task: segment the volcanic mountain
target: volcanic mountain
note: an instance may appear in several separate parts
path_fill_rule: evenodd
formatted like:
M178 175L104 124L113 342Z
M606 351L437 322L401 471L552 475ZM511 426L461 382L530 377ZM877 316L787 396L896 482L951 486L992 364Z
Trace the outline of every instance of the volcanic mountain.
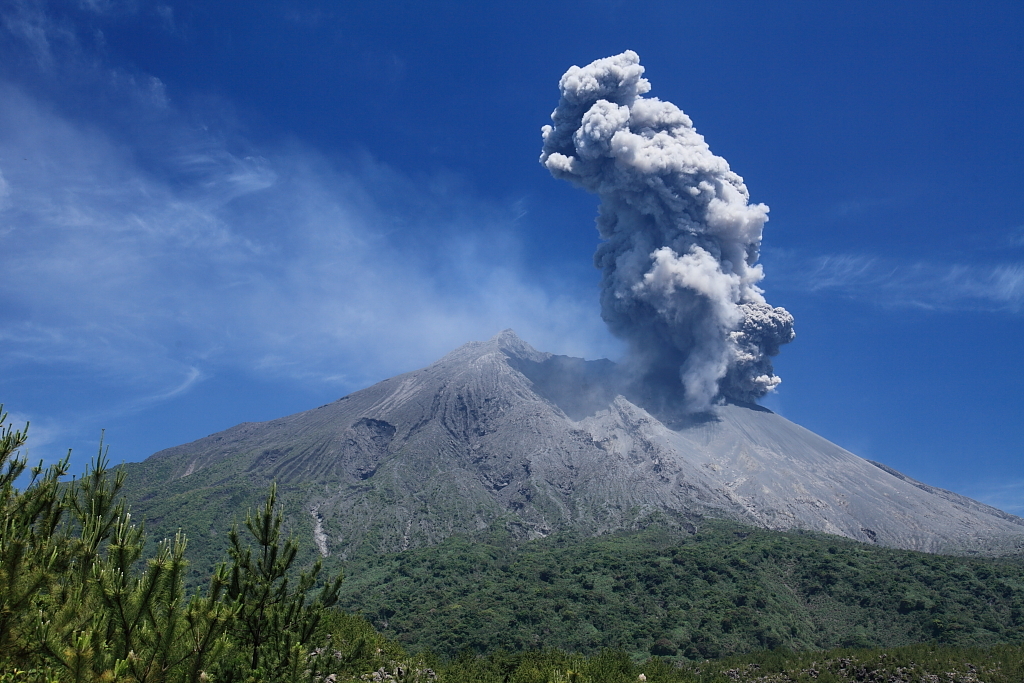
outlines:
M508 330L485 342L470 342L423 369L394 377L319 408L263 423L245 423L188 444L164 450L130 467L130 499L150 525L184 527L192 538L223 532L224 513L237 515L276 481L293 531L314 541L321 554L342 558L364 551L395 551L439 542L450 535L501 525L527 538L569 528L591 535L634 526L653 516L685 525L708 516L775 530L802 529L839 535L869 543L923 551L1002 553L1024 546L1024 520L952 492L928 486L879 463L865 460L758 405L726 403L694 416L676 410L673 388L629 379L616 364L540 353Z

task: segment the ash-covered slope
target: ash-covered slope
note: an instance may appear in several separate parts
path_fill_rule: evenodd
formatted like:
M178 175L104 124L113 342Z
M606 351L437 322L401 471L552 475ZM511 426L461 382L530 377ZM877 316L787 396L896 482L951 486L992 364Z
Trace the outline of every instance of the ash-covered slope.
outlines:
M673 412L672 389L624 384L611 361L586 361L538 352L507 330L488 341L467 344L424 369L395 377L320 408L264 423L246 423L192 443L162 451L133 468L132 498L144 514L161 495L177 501L182 515L199 503L195 490L241 499L255 487L276 480L297 518L294 529L308 528L322 553L343 557L357 550L397 550L437 542L453 533L481 529L499 521L530 536L570 527L594 533L630 526L656 511L683 521L696 515L726 518L770 529L809 529L899 548L937 551L998 553L1020 547L1024 538L1024 520L953 493L927 486L879 464L864 460L766 409L752 405L727 404L695 417ZM175 517L165 500L160 515Z

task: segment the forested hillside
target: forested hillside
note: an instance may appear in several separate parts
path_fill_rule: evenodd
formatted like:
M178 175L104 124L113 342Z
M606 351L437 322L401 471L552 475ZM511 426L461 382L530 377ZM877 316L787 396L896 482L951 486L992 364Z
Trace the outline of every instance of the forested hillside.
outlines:
M708 521L694 534L655 525L641 531L594 538L563 535L523 543L497 532L473 539L457 538L435 547L351 562L340 602L348 609L361 610L378 628L414 650L426 648L451 656L466 648L476 652L551 647L592 654L602 648L621 648L639 659L653 654L677 660L712 658L781 646L797 650L843 647L888 647L920 642L977 645L1024 640L1024 565L1018 560L942 556L868 546L832 536L760 531L724 522Z

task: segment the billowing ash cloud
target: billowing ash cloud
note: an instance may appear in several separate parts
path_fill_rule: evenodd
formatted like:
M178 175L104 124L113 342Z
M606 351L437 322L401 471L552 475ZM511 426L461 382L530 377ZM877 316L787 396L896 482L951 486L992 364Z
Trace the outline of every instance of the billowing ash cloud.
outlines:
M764 275L757 262L768 206L750 203L746 186L724 159L713 154L686 114L670 103L642 96L651 89L636 53L629 51L580 67L572 66L560 79L561 100L551 117L554 124L543 128L542 164L553 174L601 196L597 225L603 241L595 255L595 264L602 269L602 316L615 334L630 343L634 362L639 362L647 376L679 373L690 410L703 410L720 396L751 402L779 384L769 357L794 338L793 318L786 310L768 305L758 284Z

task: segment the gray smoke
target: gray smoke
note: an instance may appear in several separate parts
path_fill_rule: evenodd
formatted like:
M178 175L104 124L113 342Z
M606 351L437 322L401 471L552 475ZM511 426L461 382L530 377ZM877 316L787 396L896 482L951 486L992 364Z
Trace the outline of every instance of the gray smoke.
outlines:
M636 53L629 51L581 67L573 66L560 79L561 99L551 117L554 125L544 126L541 163L552 173L601 197L597 226L603 241L595 253L595 264L602 269L602 315L614 334L630 343L632 358L651 379L675 373L680 377L690 410L704 410L721 396L750 402L772 390L781 380L774 373L770 357L794 338L793 318L786 310L768 305L758 284L764 275L757 262L768 206L750 203L746 186L724 159L713 154L686 114L671 103L642 96L651 89Z

